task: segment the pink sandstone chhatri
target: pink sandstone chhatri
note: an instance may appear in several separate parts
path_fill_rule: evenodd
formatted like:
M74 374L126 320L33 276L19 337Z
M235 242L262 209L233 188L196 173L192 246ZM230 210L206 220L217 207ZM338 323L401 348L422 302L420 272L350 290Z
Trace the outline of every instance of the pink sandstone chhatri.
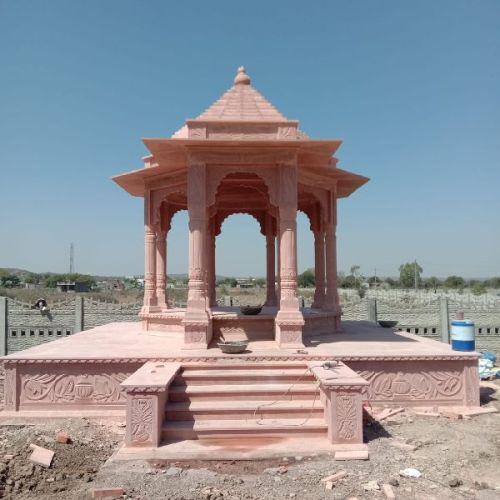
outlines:
M477 412L479 402L478 353L453 352L448 345L406 333L384 329L367 322L342 321L336 286L336 245L337 199L349 196L368 179L339 169L334 155L341 140L311 140L298 127L298 121L288 120L255 90L243 67L239 69L232 87L199 117L189 121L169 139L144 139L151 154L145 158L143 169L115 177L115 181L132 195L144 197L145 219L145 291L140 323L112 323L5 357L5 416L127 415L126 444L118 453L122 458L209 459L259 458L320 451L335 452L335 460L368 459L368 450L362 439L362 409L365 402L374 407L452 408ZM244 316L235 308L218 307L215 298L215 241L225 218L234 213L247 213L257 220L266 239L267 273L266 303L258 316ZM171 309L166 292L167 237L173 215L181 209L189 212L189 284L187 308ZM308 214L314 236L316 284L313 307L300 309L297 294L297 249L296 218L298 209ZM215 344L220 337L249 339L248 352L240 355L222 354Z
M341 144L341 140L312 140L299 130L297 120L289 120L272 106L251 84L250 78L241 66L238 71L233 85L221 98L197 118L189 121L169 139L143 139L151 154L144 158L144 169L114 177L115 181L132 195L144 197L145 211L145 291L144 306L141 313L144 329L177 332L183 335L185 348L207 347L220 332L215 310L215 241L224 220L234 213L247 213L259 222L262 234L266 237L268 322L259 323L258 328L283 346L302 347L305 331L340 330L340 307L337 292L336 236L337 212L337 199L348 196L369 179L337 168L337 160L333 155ZM166 239L174 213L187 209L189 216L189 286L187 308L181 315L170 309L165 294L166 272ZM300 309L297 293L297 248L296 217L299 210L308 215L315 242L316 291L313 310L320 315L306 317ZM237 327L243 321L252 321L237 316L230 326ZM278 269L276 274L275 252L278 247ZM274 288L277 275L278 291Z

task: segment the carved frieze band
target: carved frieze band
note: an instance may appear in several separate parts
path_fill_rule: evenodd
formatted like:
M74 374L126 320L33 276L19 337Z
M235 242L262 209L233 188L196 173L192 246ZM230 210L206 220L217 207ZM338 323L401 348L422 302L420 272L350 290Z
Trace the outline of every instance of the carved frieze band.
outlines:
M125 398L119 384L126 379L128 374L122 373L109 374L105 373L76 375L68 374L53 374L40 372L38 373L20 374L20 403L34 404L39 403L52 403L56 402L69 403L119 404L125 402Z
M457 400L461 399L463 389L463 385L461 373L457 370L445 371L430 371L408 372L400 371L396 372L386 371L374 371L362 370L357 373L370 383L366 391L367 398L371 401L382 400L428 400L451 399Z

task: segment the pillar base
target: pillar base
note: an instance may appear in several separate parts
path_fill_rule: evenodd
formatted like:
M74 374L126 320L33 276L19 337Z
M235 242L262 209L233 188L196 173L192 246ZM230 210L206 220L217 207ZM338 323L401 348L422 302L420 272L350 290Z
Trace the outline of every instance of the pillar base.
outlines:
M280 348L304 348L303 339L303 330L305 322L303 317L300 311L284 311L280 310L276 316L275 325L275 339Z
M183 349L206 349L212 338L212 323L210 317L206 311L190 311L189 308L186 312L184 319L182 323L184 328L184 344Z
M328 306L326 305L322 307L322 310L326 312L333 313L334 317L334 329L336 333L338 333L342 331L341 320L342 310L341 306L337 304L335 304Z
M143 305L139 314L140 315L150 314L157 313L161 312L161 307L157 305Z

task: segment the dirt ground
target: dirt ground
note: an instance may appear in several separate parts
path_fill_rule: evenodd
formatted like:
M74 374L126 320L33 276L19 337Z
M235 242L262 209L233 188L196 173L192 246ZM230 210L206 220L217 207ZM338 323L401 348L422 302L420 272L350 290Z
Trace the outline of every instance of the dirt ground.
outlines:
M275 460L248 462L167 462L163 463L138 461L120 462L108 460L123 440L124 423L106 420L66 419L32 422L0 418L0 497L10 499L62 500L87 498L88 490L95 487L121 487L126 491L122 498L150 500L161 499L190 500L235 499L347 499L353 497L360 499L385 498L381 485L390 483L397 499L445 499L449 498L486 499L500 498L500 413L487 414L464 420L416 416L408 410L381 423L375 422L365 426L365 435L370 451L370 461L335 462L331 456L302 457L290 456ZM29 462L30 442L55 451L52 466L47 469ZM500 408L500 385L497 381L499 393L490 387L483 387L481 392L484 405ZM320 479L339 471L345 471L347 475L328 490ZM423 475L418 479L401 477L398 471L409 467L417 469ZM70 444L58 444L54 438L58 430L65 430L73 438Z

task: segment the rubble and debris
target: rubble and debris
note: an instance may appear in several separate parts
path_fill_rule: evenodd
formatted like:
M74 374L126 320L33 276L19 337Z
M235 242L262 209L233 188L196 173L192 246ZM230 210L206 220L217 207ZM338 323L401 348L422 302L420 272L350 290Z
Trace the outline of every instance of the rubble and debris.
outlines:
M407 469L400 470L399 473L402 477L405 477L418 478L422 475L420 471L414 468L405 468Z
M347 475L347 472L343 470L339 471L338 472L328 476L321 479L322 482L328 482L330 481L334 482L339 480L343 478Z
M88 498L92 499L105 499L121 497L126 491L122 488L118 488L93 488L89 490Z
M369 481L369 482L362 485L364 490L367 491L376 491L380 490L380 487L377 481L373 480Z
M396 497L393 489L391 485L389 484L383 484L382 486L382 490L387 500L395 500Z
M401 407L399 408L387 408L383 409L380 413L374 415L374 418L379 422L399 414L405 411L405 409Z
M67 444L71 443L71 439L69 435L65 432L64 431L60 431L56 433L56 441L59 443L63 444Z
M453 488L460 486L463 484L462 480L459 480L461 479L455 477L449 480L448 485Z

